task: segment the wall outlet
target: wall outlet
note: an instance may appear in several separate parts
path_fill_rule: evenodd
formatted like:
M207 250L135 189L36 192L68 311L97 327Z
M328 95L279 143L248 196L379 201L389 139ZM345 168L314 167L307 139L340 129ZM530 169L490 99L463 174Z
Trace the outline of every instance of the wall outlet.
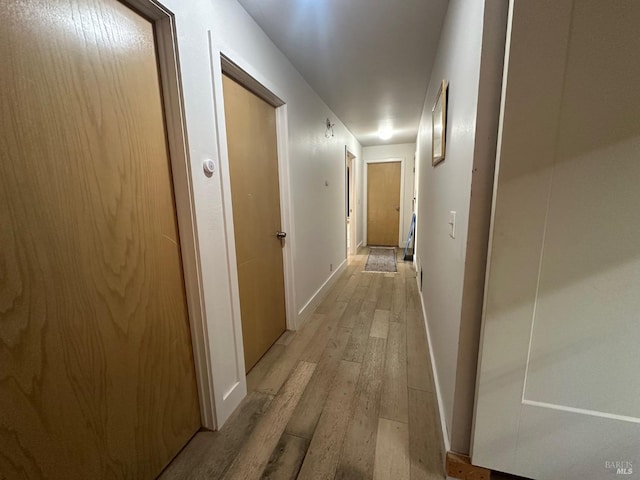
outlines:
M450 211L449 220L448 225L449 223L449 236L454 239L455 239L455 230L456 216L456 212L454 211Z

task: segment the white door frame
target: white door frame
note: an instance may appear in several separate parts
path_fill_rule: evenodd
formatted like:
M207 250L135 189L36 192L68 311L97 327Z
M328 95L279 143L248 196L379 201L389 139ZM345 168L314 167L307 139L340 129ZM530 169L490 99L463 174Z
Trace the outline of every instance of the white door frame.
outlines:
M238 67L234 77L252 90L258 89L261 96L271 103L284 97L259 73L228 48L223 49L216 45L209 31L210 79L214 103L214 119L218 132L211 132L217 139L217 155L219 163L210 181L219 181L223 198L223 219L225 232L227 267L223 274L228 276L231 300L231 324L220 325L220 319L212 318L205 306L205 293L216 286L208 284L209 290L205 289L204 272L210 272L211 266L203 264L196 213L196 197L199 205L210 201L203 192L196 194L194 187L194 175L204 175L201 165L190 157L187 139L175 20L173 13L162 5L162 0L124 0L125 3L148 18L154 25L172 174L185 284L202 426L213 431L223 424L246 394L246 377L245 373L234 235L222 84L222 58L230 61L227 66L234 65ZM296 330L298 321L295 297L293 264L294 246L290 239L294 228L290 201L291 195L289 169L287 105L280 100L276 113L276 119L282 228L289 234L283 252L287 329Z
M218 122L218 144L220 152L221 176L223 183L225 218L227 229L227 240L231 246L229 262L232 273L232 294L238 306L233 315L240 319L240 309L233 221L228 148L224 110L224 100L222 88L222 72L226 74L276 108L276 127L281 220L281 227L287 234L283 250L283 266L285 286L286 326L290 331L298 328L295 304L294 271L293 265L294 251L291 235L293 231L293 218L292 218L288 146L288 112L286 103L268 86L268 82L236 56L232 53L220 51L215 54L212 49L212 56L216 56L219 70L220 90L214 93L216 98L216 115ZM218 72L214 67L214 78Z
M288 117L287 106L267 79L258 72L232 51L216 48L210 33L211 63L214 86L215 112L218 128L218 144L220 163L220 175L222 184L224 215L232 300L233 318L240 344L236 351L236 366L242 366L242 377L243 388L246 395L246 377L244 373L244 355L242 343L242 336L239 289L235 245L235 237L229 168L229 158L222 81L223 72L276 108L276 126L281 219L281 227L287 234L283 250L283 262L286 315L286 328L295 331L298 327L295 297L294 266L293 267L294 249L291 235L294 230L292 217L288 146Z
M219 393L215 391L206 313L204 306L204 290L202 278L201 262L195 215L195 196L191 176L191 165L187 145L181 79L180 81L177 48L177 38L173 14L154 0L125 0L125 3L147 17L154 24L166 126L178 225L186 295L202 424L205 428L215 429L220 422L216 410Z
M364 215L363 229L364 233L364 246L368 246L368 165L376 163L391 163L400 162L401 166L400 191L400 200L399 225L398 242L396 246L402 246L403 242L404 210L405 175L405 157L393 157L393 158L369 160L365 160L364 171L363 205Z
M349 244L347 249L345 258L351 255L355 255L357 252L357 228L357 215L356 200L357 196L356 183L356 167L357 157L349 150L348 146L345 146L345 201L346 205L350 206L349 225ZM347 170L351 173L347 176ZM347 243L345 238L345 245Z

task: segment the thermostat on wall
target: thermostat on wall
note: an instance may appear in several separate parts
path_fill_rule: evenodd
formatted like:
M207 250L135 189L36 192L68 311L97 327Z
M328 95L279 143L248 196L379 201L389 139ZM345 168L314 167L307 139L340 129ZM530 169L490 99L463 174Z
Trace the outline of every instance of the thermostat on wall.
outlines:
M203 161L203 167L205 174L209 175L209 176L215 173L215 169L216 167L215 163L213 159L207 159Z

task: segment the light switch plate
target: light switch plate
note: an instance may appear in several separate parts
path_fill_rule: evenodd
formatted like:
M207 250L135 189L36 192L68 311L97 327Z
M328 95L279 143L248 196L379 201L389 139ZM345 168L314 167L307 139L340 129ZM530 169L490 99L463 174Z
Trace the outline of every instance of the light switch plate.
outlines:
M456 212L454 211L450 211L449 222L449 236L453 239L455 239L455 230L456 216Z

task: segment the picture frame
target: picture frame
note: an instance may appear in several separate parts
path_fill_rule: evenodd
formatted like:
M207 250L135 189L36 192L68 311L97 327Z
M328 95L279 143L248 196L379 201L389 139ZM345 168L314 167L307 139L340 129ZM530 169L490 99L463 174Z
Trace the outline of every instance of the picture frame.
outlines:
M445 160L446 145L447 109L448 83L446 80L442 80L432 111L432 167Z

